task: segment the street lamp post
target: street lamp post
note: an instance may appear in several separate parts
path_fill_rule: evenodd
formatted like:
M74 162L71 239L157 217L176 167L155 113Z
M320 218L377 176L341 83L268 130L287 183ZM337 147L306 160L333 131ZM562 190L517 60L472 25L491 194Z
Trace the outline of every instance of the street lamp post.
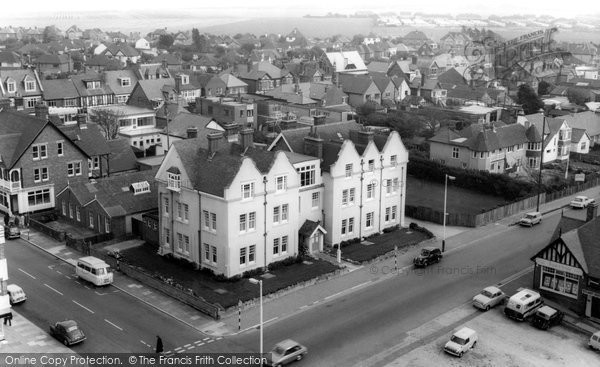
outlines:
M263 300L262 302L263 291L262 280L258 280L254 278L249 278L249 281L253 284L259 284L260 294L260 299L259 297L260 305L260 355L262 359L263 351Z
M447 206L447 191L448 179L453 180L455 180L455 177L447 174L445 174L445 182L444 199L444 203L443 224L443 231L442 248L442 252L446 251L445 250L446 230L446 226Z
M542 130L541 143L540 160L539 164L538 185L538 189L537 202L536 211L539 212L540 210L540 199L542 188L542 171L544 151L544 140L546 120L543 108L538 111L543 114L542 115Z

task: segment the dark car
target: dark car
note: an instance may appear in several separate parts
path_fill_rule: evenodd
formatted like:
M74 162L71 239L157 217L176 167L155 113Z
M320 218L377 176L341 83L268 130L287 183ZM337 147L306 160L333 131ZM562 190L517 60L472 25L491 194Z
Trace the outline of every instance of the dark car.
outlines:
M10 225L5 226L5 238L8 239L13 239L20 238L20 230L18 226L12 223L8 224Z
M564 317L564 313L561 311L548 306L543 306L539 308L531 319L531 324L539 329L546 330L552 326L559 325L562 321Z
M56 323L50 326L50 334L54 337L60 341L66 346L68 346L82 342L87 338L76 322L72 320L64 320Z
M414 258L413 262L415 267L425 267L433 263L439 262L442 257L441 250L438 248L430 247L426 247L421 250L420 255Z

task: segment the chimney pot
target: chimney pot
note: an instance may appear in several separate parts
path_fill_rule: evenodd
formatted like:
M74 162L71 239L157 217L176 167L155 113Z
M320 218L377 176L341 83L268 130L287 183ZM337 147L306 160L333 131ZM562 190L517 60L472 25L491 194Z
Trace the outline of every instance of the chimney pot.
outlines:
M198 129L194 127L192 128L187 128L187 138L189 139L196 138L198 134Z
M251 128L243 128L240 132L240 137L242 149L245 151L247 149L254 146L253 141L253 136L254 130Z
M598 213L598 208L599 204L597 202L591 203L593 204L588 205L587 209L586 218L586 222L588 222L596 218Z
M207 136L208 142L208 146L209 156L211 157L217 152L219 148L220 142L223 136L223 132L212 132L214 133L209 133Z

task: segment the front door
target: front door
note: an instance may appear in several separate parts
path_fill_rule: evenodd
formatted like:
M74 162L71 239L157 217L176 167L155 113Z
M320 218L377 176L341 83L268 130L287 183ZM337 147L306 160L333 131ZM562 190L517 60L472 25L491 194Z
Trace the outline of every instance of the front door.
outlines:
M309 243L310 252L312 253L316 253L320 252L320 241L321 233L317 230L309 239Z
M600 319L600 298L593 296L589 296L592 297L591 308L591 317L596 319Z

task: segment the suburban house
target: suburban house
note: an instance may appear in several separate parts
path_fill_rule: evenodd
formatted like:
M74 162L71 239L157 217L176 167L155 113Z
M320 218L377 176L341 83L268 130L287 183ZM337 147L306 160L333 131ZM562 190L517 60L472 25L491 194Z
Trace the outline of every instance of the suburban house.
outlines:
M22 67L22 63L21 58L16 52L10 51L1 51L0 54L0 68L5 69L16 68L20 68Z
M531 258L534 263L534 271L533 288L541 293L543 297L556 302L582 316L587 317L600 323L600 252L597 244L600 233L600 220L597 216L598 203L587 207L586 222L563 217L559 223L549 244Z
M539 169L541 144L541 132L534 123L527 127L521 124L515 124L505 125L497 122L490 124L473 124L460 131L445 127L441 129L437 134L428 140L430 144L430 159L449 166L486 171L493 173L506 173L519 172L524 166L533 169Z
M340 51L338 52L328 52L323 55L320 61L320 67L327 75L333 75L337 78L339 74L368 74L368 69L358 51Z
M43 91L43 100L48 109L47 113L50 119L58 125L76 123L78 114L85 113L84 109L79 107L80 101L78 92L72 80L70 79L47 79L41 80ZM37 109L43 107L39 103L35 108Z
M137 84L134 87L128 100L127 104L152 109L156 109L163 106L165 100L165 96L163 93L163 86L170 86L174 85L174 79L170 78L160 78L158 79L139 79ZM169 94L168 90L164 93Z
M135 43L135 49L141 52L150 50L151 48L150 43L144 38L139 38Z
M160 63L154 63L150 64L141 64L135 68L136 75L139 80L158 79L167 79L172 78L171 74L168 68L164 65Z
M285 68L293 75L294 80L301 82L312 82L331 81L331 76L324 73L320 68L318 62L314 61L302 61L298 62L294 62L284 63Z
M85 107L101 106L114 104L115 100L115 96L113 92L107 84L102 73L93 73L80 74L71 76L71 79L77 90L79 95L79 107Z
M241 129L238 144L224 141L223 133L218 132L207 135L205 143L198 142L200 138L181 140L174 143L166 155L156 175L158 190L160 244L159 254L185 259L202 268L206 268L226 277L231 277L297 255L301 246L306 245L309 252L318 252L322 250L322 238L324 231L320 224L323 191L318 158L290 152L270 152L254 147L252 129ZM208 175L204 172L220 172Z
M254 101L246 101L243 99L227 97L201 97L196 99L196 113L205 116L212 117L220 123L236 123L243 127L255 127L257 119L256 108Z
M36 60L35 64L39 73L43 75L59 74L64 73L70 73L73 69L73 64L71 59L68 54L57 54L55 55L40 55Z
M340 80L341 88L344 93L348 95L348 104L356 108L367 102L374 102L380 105L382 101L381 92L377 85L369 75L341 75Z
M570 151L572 152L585 154L589 153L591 143L591 139L587 133L584 129L572 128L571 139Z
M174 76L174 85L165 85L162 90L165 91L169 88L169 98L167 101L176 103L182 106L186 106L190 103L194 103L196 99L201 96L201 87L194 84L190 82L190 78L188 74L179 73Z
M83 37L83 32L80 28L75 25L71 25L65 32L65 34L68 39L79 39Z
M142 220L142 215L157 209L157 191L153 181L156 171L157 169L126 173L94 179L89 182L71 182L57 194L57 207L59 215L68 222L77 226L89 229L96 233L112 233L113 237L119 238L132 233L132 218Z
M114 102L117 104L126 104L134 87L137 83L138 79L134 71L127 69L122 70L110 71L103 71L104 81L105 83L112 91L114 95Z
M246 65L239 65L240 70L236 76L239 79L248 85L248 93L262 93L266 91L271 90L283 84L291 84L293 81L293 77L288 70L278 68L278 67L267 62L259 62L250 66Z
M408 162L408 153L398 133L394 131L386 136L365 129L354 121L342 122L284 131L267 148L272 151L282 150L296 154L304 154L320 159L315 168L322 170L323 189L322 206L324 219L325 241L326 246L338 246L341 242L357 238L361 239L375 233L380 233L386 228L397 226L404 226L404 211L406 179L406 166Z
M569 159L569 155L571 142L571 128L565 119L561 118L552 118L546 117L541 113L526 115L524 117L518 116L517 124L523 124L527 129L530 124L535 125L537 130L544 133L544 148L543 163L546 163L556 161L565 161ZM546 126L543 128L541 123L545 123Z
M381 100L384 101L384 100L395 101L397 96L396 95L396 90L395 86L393 82L387 75L383 74L376 74L374 73L370 76L378 88L381 96Z
M105 55L96 55L88 58L85 62L85 67L88 72L92 72L92 71L100 73L106 70L117 70L122 67L119 61L115 59L110 58Z
M84 121L85 115L79 115L83 119L76 124L58 126L59 129L77 146L89 156L88 163L88 173L89 177L103 177L115 172L110 170L110 163L112 163L110 158L111 154L118 152L112 151L98 125L94 123L88 123Z
M590 140L592 148L595 144L600 143L600 112L588 111L581 112L576 112L564 115L559 118L564 119L571 128L583 129L587 134Z
M36 105L42 100L43 91L40 79L36 70L28 69L4 69L0 71L0 86L1 98L5 98L10 100L10 106L20 111L27 113L33 113Z
M157 55L152 61L152 64L157 64L155 63L161 64L164 69L168 69L172 70L181 71L182 69L182 62L180 58L176 55L167 53Z
M160 143L157 147L156 155L165 155L169 147L176 141L195 138L206 138L206 135L213 132L225 132L225 129L218 124L213 118L187 112L180 112L173 117L165 127L160 134ZM199 139L200 142L207 139ZM239 128L236 124L236 128L239 129Z
M125 43L119 43L115 44L109 44L104 51L99 54L115 59L119 60L122 66L125 66L129 64L136 64L141 57L139 52L134 48Z
M411 91L410 92L410 87L407 81L404 77L392 77L391 79L394 84L395 91L396 101L400 101L407 96L409 96Z
M68 182L85 181L88 177L88 155L76 145L59 129L47 119L42 119L5 108L0 111L0 210L9 216L34 212L55 207L55 195L66 186Z

